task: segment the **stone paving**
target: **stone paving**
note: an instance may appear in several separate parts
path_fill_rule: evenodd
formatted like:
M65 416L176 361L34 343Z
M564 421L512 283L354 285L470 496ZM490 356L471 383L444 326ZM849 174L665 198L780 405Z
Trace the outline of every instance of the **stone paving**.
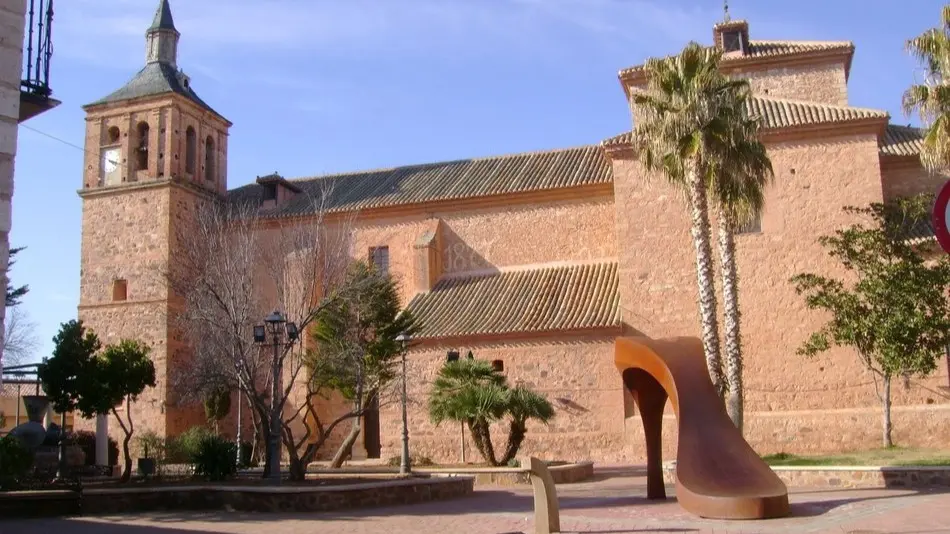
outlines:
M646 500L643 472L635 469L598 470L595 482L559 486L563 531L593 534L611 534L652 532L671 533L796 533L917 534L950 533L950 491L924 490L859 490L797 489L792 492L792 515L785 519L750 522L709 521L694 517L679 508L673 498L660 503ZM295 533L360 534L373 533L402 534L480 533L489 534L533 533L532 500L529 488L478 487L474 497L416 505L316 514L255 514L182 512L88 518L13 521L0 521L0 534L47 534L51 532L68 532L72 534L288 534Z

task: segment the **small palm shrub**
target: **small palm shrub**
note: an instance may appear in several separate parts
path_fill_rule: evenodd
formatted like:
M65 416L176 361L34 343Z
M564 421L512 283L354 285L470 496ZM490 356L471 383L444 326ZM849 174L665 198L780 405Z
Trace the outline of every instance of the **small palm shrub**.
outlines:
M194 466L196 475L212 481L222 481L236 474L237 470L236 459L237 448L235 443L216 435L209 435L200 441L191 462Z
M477 449L486 462L493 466L507 465L514 460L526 436L527 421L531 419L547 423L555 416L554 408L545 397L521 385L509 387L506 377L494 368L490 362L473 359L462 359L445 363L434 382L429 404L430 419L437 425L446 420L463 422L468 426ZM506 419L509 424L509 432L504 455L497 459L489 430L493 422Z

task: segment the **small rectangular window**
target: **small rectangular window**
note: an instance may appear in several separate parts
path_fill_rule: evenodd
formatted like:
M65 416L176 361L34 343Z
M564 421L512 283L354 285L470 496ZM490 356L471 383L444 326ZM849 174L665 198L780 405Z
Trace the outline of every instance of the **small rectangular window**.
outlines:
M118 301L127 301L127 281L123 279L118 279L113 281L113 291L112 300L117 302Z
M458 361L459 359L459 352L457 351L448 351L447 354L447 362L451 362Z
M389 253L388 246L381 246L379 247L372 247L369 252L370 260L378 272L384 275L389 275Z
M743 44L743 35L741 31L730 31L722 34L724 52L732 52L741 51L744 49Z
M743 225L739 226L736 231L736 234L752 234L761 233L761 216L756 216L754 219L747 222Z
M274 184L266 184L263 189L263 201L277 200L277 186Z
M494 371L499 372L499 373L504 372L504 364L503 360L493 360L492 362L492 366L494 370Z

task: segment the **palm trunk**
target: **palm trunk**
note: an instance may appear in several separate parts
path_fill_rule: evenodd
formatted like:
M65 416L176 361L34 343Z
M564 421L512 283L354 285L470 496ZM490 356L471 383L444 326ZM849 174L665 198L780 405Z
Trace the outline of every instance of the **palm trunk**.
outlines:
M891 377L888 375L884 375L883 382L882 400L883 406L883 445L885 448L889 448L893 447L892 434L891 409L891 397L890 393Z
M510 430L505 454L500 463L507 466L516 456L521 446L526 435L526 422L512 420L510 424Z
M491 466L497 466L498 462L495 459L495 455L490 435L489 424L483 421L470 421L469 426L472 437L477 449L487 463Z
M687 174L691 224L691 233L695 249L702 338L710 379L722 399L725 385L722 375L722 364L720 354L716 295L715 291L713 261L706 188L697 162L693 162L689 165Z
M740 324L741 318L738 297L738 278L735 251L734 226L732 220L721 206L718 211L719 227L719 244L723 285L724 331L725 364L728 395L726 404L727 412L741 434L743 429L743 399L741 337Z

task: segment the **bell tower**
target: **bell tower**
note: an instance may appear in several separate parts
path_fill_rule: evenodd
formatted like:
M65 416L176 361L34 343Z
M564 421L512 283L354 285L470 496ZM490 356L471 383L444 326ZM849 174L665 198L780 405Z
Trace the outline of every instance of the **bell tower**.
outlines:
M145 32L146 49L145 66L124 85L104 98L84 106L86 117L85 158L80 192L83 206L79 318L107 344L133 337L148 343L156 367L157 387L141 396L132 408L137 430L145 429L172 436L202 421L202 415L177 404L171 382L174 368L189 354L175 328L173 318L176 299L165 280L175 265L176 235L180 235L198 203L222 199L227 192L227 140L231 123L198 96L186 74L178 67L178 44L180 35L175 26L169 0L160 0L152 22Z

